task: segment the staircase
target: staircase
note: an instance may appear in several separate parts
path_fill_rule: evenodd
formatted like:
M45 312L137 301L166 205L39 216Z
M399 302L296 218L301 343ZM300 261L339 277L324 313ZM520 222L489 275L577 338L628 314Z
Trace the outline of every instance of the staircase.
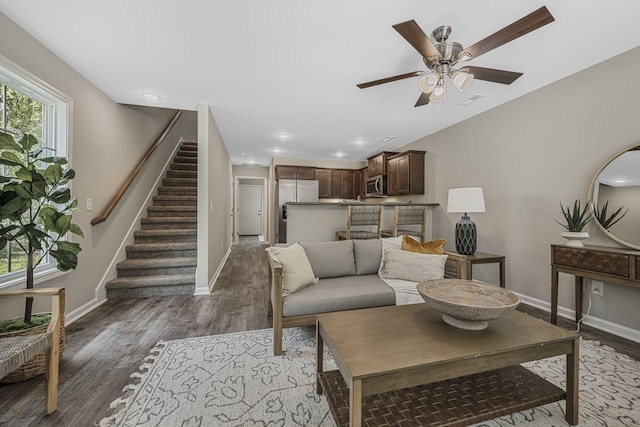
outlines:
M153 197L153 205L147 208L147 218L141 218L141 229L134 232L134 244L126 246L127 259L117 264L117 278L106 283L107 299L122 299L176 295L193 295L195 290L195 275L197 259L197 143L183 141L163 181L163 185L158 188L158 195Z

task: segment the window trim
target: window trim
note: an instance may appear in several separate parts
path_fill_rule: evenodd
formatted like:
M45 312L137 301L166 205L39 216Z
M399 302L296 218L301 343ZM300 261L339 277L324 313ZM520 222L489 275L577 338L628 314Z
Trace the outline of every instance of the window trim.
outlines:
M13 62L4 56L0 54L0 82L44 104L43 113L43 122L48 121L47 127L43 127L43 139L54 143L52 147L58 152L64 146L64 156L72 165L72 123L73 101L70 97ZM49 264L37 267L34 273L34 280L36 284L50 280L69 273L58 270L54 262ZM15 287L26 284L26 274L12 274L0 275L0 289ZM68 240L73 241L72 235L68 234ZM72 187L70 181L67 186Z

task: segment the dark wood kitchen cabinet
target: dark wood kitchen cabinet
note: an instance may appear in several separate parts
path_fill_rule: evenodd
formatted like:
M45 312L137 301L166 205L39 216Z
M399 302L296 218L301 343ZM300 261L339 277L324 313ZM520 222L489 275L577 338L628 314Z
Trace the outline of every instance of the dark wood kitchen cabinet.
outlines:
M351 170L337 169L331 169L331 198L355 198L354 185L355 171Z
M331 198L331 169L326 169L316 168L315 175L315 179L318 180L319 198Z
M412 150L391 156L390 156L387 162L387 194L391 196L396 195L415 194L417 195L424 194L424 178L425 151Z
M312 167L296 166L276 166L276 179L289 179L312 180L316 180L316 168Z
M395 152L391 152L385 151L368 158L367 177L372 177L387 174L387 168L388 158L399 153Z

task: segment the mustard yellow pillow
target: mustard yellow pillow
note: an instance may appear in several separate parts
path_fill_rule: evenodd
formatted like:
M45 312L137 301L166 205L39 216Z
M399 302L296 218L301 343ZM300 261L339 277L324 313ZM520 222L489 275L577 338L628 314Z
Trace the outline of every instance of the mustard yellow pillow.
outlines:
M402 250L407 251L420 253L425 254L433 254L442 255L444 252L444 246L448 240L442 239L438 239L425 242L421 243L411 237L407 235L403 235Z

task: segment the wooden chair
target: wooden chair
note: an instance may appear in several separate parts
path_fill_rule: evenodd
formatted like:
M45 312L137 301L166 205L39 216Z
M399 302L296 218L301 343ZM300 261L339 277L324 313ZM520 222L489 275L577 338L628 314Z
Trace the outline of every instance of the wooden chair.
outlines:
M383 237L396 237L400 235L410 235L420 238L421 243L425 241L426 215L427 210L425 206L397 205L394 210L394 221L392 230L383 230L381 233ZM407 227L412 225L417 227Z
M336 240L363 239L376 239L381 237L382 212L383 212L382 206L362 206L358 205L354 206L348 206L347 219L347 227L346 231L336 231ZM353 226L377 226L377 231L357 230L352 230Z
M4 377L46 350L45 390L44 409L47 414L53 413L57 408L60 348L59 344L61 328L65 305L65 288L44 288L42 289L25 289L0 292L0 299L7 298L17 298L51 296L52 300L51 320L46 332L39 334L4 337L0 339L0 378Z

